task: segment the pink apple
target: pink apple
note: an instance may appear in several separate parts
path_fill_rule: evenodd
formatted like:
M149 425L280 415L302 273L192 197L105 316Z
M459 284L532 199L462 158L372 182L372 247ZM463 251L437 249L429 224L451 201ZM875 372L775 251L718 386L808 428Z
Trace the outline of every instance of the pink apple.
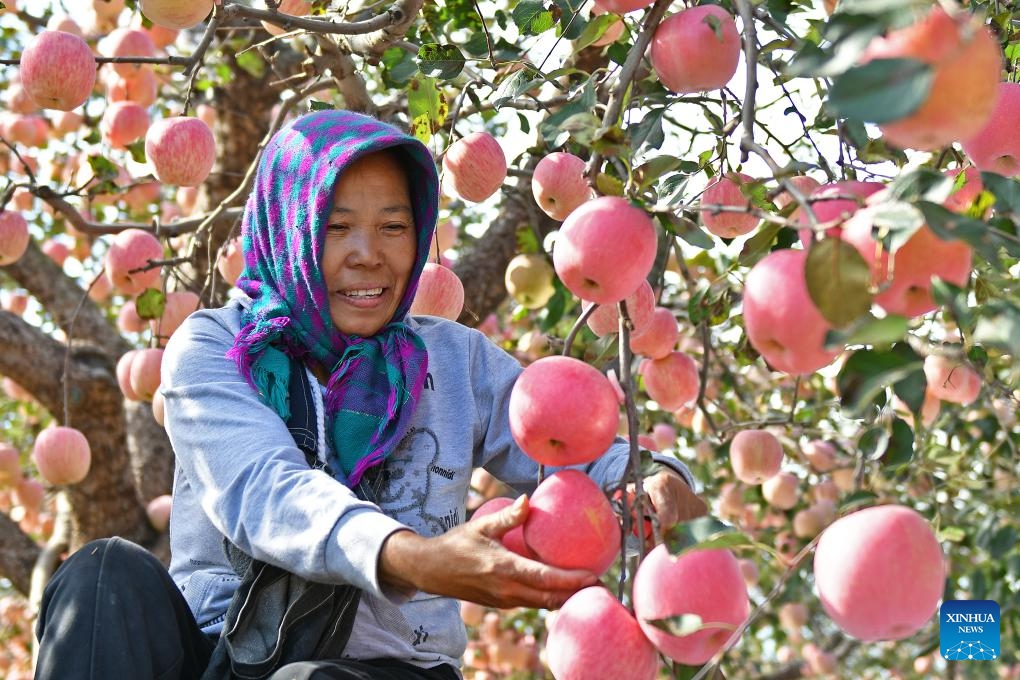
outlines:
M655 648L645 635L633 615L604 586L590 586L575 593L562 606L549 630L546 646L547 662L555 680L653 680L657 677L659 661Z
M876 207L868 207L859 211L844 226L842 238L856 248L871 268L873 280L880 289L873 301L887 312L911 318L934 310L936 306L931 290L933 277L937 277L959 286L965 286L970 277L972 262L972 249L962 240L946 241L939 238L925 225L916 231L909 240L892 254L878 249L872 234Z
M784 458L783 448L776 436L766 430L741 430L731 440L729 452L730 461L736 478L745 483L756 485L762 483L779 472Z
M204 182L211 170L216 158L216 147L213 135L208 126L198 118L180 116L157 120L151 124L145 138L145 153L153 168L158 179L165 184L196 186Z
M995 106L1003 64L1002 53L998 40L981 20L967 11L957 11L951 16L937 3L923 20L874 39L868 46L861 58L862 64L875 59L906 58L919 60L932 66L934 78L927 96L918 109L901 119L879 125L886 141L897 147L920 150L935 150L951 142L968 139L979 133L990 118Z
M716 177L709 184L702 195L701 204L705 206L718 206L741 209L748 212L737 212L723 211L710 207L703 207L700 212L702 224L711 233L722 238L734 238L748 233L754 230L760 221L758 217L749 212L752 208L751 201L741 192L741 186L756 181L745 173L731 172Z
M748 341L774 369L796 375L809 374L829 364L837 357L841 349L825 349L825 336L831 327L815 306L808 293L805 272L807 253L801 250L784 249L772 252L753 266L744 281L743 314Z
M801 452L815 471L820 472L827 472L833 469L838 462L838 452L835 446L830 442L822 440L810 440L801 447Z
M39 480L26 477L19 480L14 488L14 495L16 502L24 508L29 513L37 513L41 510L45 500L46 490L44 486Z
M678 437L676 428L667 423L656 423L652 429L652 437L655 444L654 450L670 449L676 446Z
M613 304L629 296L647 276L654 262L657 244L656 230L648 214L621 197L603 196L586 202L572 212L562 224L553 251L554 268L565 286L579 298L600 304Z
M601 36L590 44L593 47L600 47L614 43L623 35L624 29L624 22L618 15L614 21L607 26ZM599 2L595 2L590 9L591 19L606 13L619 14L602 6ZM608 0L614 4L615 0ZM633 0L636 2L645 0Z
M130 360L129 375L130 388L140 401L151 401L159 387L161 380L161 367L164 350L160 348L148 348L139 350Z
M148 111L137 103L125 101L111 103L106 109L100 121L100 129L103 141L115 148L122 149L144 137L149 127L150 121Z
M29 298L28 294L24 291L20 290L5 290L0 293L0 300L2 300L2 308L7 311L17 316L23 315L27 309Z
M789 510L796 506L800 499L799 480L797 476L787 471L781 471L761 483L761 489L763 497L770 506L783 510Z
M58 111L52 115L53 129L53 133L58 137L75 132L80 129L84 121L83 116L79 113L72 111Z
M541 464L556 466L582 464L592 461L608 449L615 437L619 421L619 404L608 378L592 366L574 357L555 355L541 358L528 365L518 377L509 399L509 414L511 433L515 441L528 456Z
M562 221L575 209L592 197L592 191L585 176L585 162L577 156L566 152L553 152L541 158L534 168L532 179L532 188L534 197L540 208L552 219Z
M998 84L998 97L989 119L977 133L962 141L962 147L974 164L979 170L997 173L1008 177L1020 174L1020 141L1006 132L1020 116L1020 83L1004 81Z
M0 488L11 486L15 485L22 477L20 458L20 452L14 447L7 443L0 442Z
M930 354L924 358L923 369L927 383L927 392L938 399L964 405L972 404L980 393L982 385L982 379L980 375L969 363L964 360L944 355Z
M115 371L118 383L122 393L126 399L139 402L140 398L131 385L130 374L131 376L131 365L140 350L136 349L130 349L118 359Z
M312 8L312 0L280 0L277 11L283 14L294 16L304 16L309 14ZM261 24L266 31L272 35L277 36L287 32L288 29L266 21L262 21Z
M27 44L20 58L20 74L22 83L29 96L41 107L68 111L82 105L91 93L96 80L96 63L91 49L81 36L61 31L44 31L34 36Z
M656 30L651 43L650 59L653 67L665 87L676 93L692 93L724 87L735 73L741 48L740 39L733 16L717 5L699 5L682 10L662 21Z
M146 322L138 314L134 300L126 300L118 312L117 325L121 331L131 333L140 333L145 330Z
M91 6L94 13L99 20L115 20L125 7L125 0L91 0Z
M70 427L50 425L40 432L34 443L32 457L41 476L52 485L71 485L82 481L88 474L91 462L91 454L88 441L80 431Z
M898 505L882 505L859 510L837 520L824 530L817 544L813 567L815 584L824 609L839 628L849 635L864 641L897 640L911 636L931 620L945 587L945 568L940 545L928 521L911 508Z
M163 26L153 23L150 27L140 26L148 35L158 49L164 49L175 43L179 34L179 30Z
M488 132L473 132L451 144L443 158L443 168L446 179L456 194L465 201L478 202L483 201L492 196L500 187L507 175L507 164L505 155L498 141Z
M119 27L110 32L97 43L97 51L101 56L110 58L119 57L141 57L150 58L156 56L156 47L148 33L140 29ZM135 63L113 63L109 65L114 72L123 77L129 77L140 69L142 65Z
M52 15L46 25L47 30L61 31L73 34L83 38L83 33L79 24L71 17L66 14L57 12Z
M191 28L202 22L213 9L214 0L139 0L139 6L141 13L153 23L172 29L183 30Z
M20 212L1 210L0 215L0 266L8 265L20 259L26 250L30 240L30 236L27 222Z
M164 253L163 246L155 236L141 229L131 228L118 233L114 238L106 255L105 261L107 274L115 288L125 295L137 295L147 288L158 287L161 276L160 266L151 267L150 262L162 261Z
M425 265L418 283L418 287L410 309L411 314L437 316L456 321L463 311L464 299L464 289L461 280L451 269L440 264L430 262Z
M673 351L659 359L644 359L640 365L640 372L644 382L644 387L649 397L657 402L662 409L672 411L692 402L697 398L700 386L699 366L690 356L680 351Z
M112 72L104 80L107 98L110 102L125 101L132 101L144 107L153 105L158 97L159 83L156 74L149 68L144 68L129 77L122 77Z
M806 198L815 190L821 186L820 182L812 177L805 175L799 175L790 177L786 180ZM796 202L788 191L783 190L773 198L773 203L782 211L786 206Z
M172 507L172 496L168 494L164 494L153 498L146 506L146 513L149 520L152 525L157 531L162 532L168 529Z
M154 393L151 405L154 420L162 427L165 427L165 399L159 389Z
M652 0L598 0L595 5L599 7L605 12L610 12L621 15L644 8L652 4Z
M232 286L240 276L245 266L240 237L236 237L225 244L217 262L217 270L227 284Z
M642 280L635 291L630 294L625 300L628 315L634 328L635 333L644 328L651 320L655 307L655 294L647 280ZM618 331L620 317L617 303L609 305L599 305L588 318L587 324L595 335L601 337Z
M503 534L501 541L505 548L528 559L536 560L537 556L533 553L524 541L523 526L518 526ZM479 518L501 511L513 504L516 500L505 496L498 496L483 502L473 513L471 517L472 521Z
M885 188L884 184L877 182L869 182L853 180L844 180L821 185L809 194L808 199L819 226L827 236L838 236L841 232L842 224L864 206L866 198ZM810 222L803 208L798 206L791 215L791 220L805 226L799 231L801 241L806 249L815 238L815 234L809 226Z
M825 650L814 643L808 641L802 648L801 652L806 664L805 674L809 674L812 676L829 676L838 670L838 661L836 656L831 652Z
M175 332L189 315L197 310L200 305L200 300L198 295L190 291L183 290L166 293L164 311L160 318L150 320L149 324L153 334L166 339Z
M620 522L605 494L591 478L581 471L566 468L557 472L544 479L532 495L523 530L525 542L542 563L566 569L583 569L598 575L605 573L619 555L621 540Z
M71 253L70 247L65 243L55 238L50 238L43 242L40 248L44 254L45 254L59 266L62 266Z
M695 549L676 556L671 555L665 544L659 544L638 565L633 584L633 603L635 614L643 631L660 652L672 659L686 665L701 665L708 661L730 638L734 628L743 624L749 614L749 601L743 576L736 558L728 549ZM684 636L676 636L654 625L653 621L677 617L685 614L700 617L702 629Z
M947 198L942 205L953 212L963 213L969 210L984 188L980 170L972 165L963 169L959 168L943 171L944 175L953 179L955 184L961 182ZM962 172L963 180L958 178Z
M632 333L629 339L629 346L631 351L636 354L643 355L651 359L661 359L670 353L674 348L679 338L679 327L673 312L668 308L656 306L653 311L650 320L643 326Z

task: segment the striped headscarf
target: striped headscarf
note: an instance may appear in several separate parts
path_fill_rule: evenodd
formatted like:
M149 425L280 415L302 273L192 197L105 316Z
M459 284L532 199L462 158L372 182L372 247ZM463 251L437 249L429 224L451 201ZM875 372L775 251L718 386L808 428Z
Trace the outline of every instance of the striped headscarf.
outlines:
M323 110L302 115L273 135L263 153L241 223L245 269L236 284L253 302L241 315L241 328L228 355L264 401L285 420L290 416L287 398L291 356L330 373L326 389L327 433L334 447L334 473L353 488L368 468L378 464L400 443L422 390L427 368L427 354L423 341L405 323L428 253L437 218L439 181L433 156L421 142L394 127L367 116L343 110ZM331 320L328 293L321 270L323 249L338 180L344 170L361 157L386 149L396 149L408 176L417 237L417 256L405 293L391 321L374 336L360 337L341 334Z

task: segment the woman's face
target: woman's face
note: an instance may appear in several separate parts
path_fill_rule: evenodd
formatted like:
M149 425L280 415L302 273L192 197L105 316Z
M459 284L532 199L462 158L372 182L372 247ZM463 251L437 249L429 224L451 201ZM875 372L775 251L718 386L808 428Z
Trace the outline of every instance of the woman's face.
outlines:
M322 269L329 296L331 318L336 328L345 335L370 336L377 332L391 320L405 292L416 258L416 233L407 176L398 160L391 153L377 152L358 160L344 170L338 183L323 252Z

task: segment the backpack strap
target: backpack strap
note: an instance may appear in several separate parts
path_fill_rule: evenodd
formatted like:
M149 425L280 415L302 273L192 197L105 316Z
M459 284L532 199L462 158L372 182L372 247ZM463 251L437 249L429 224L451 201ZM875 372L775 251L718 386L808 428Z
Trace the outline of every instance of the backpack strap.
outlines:
M303 364L296 359L290 358L290 378L288 388L288 397L290 409L290 418L285 422L297 446L302 450L311 467L323 467L318 457L317 424L317 417L312 389L317 389L319 385L313 385Z

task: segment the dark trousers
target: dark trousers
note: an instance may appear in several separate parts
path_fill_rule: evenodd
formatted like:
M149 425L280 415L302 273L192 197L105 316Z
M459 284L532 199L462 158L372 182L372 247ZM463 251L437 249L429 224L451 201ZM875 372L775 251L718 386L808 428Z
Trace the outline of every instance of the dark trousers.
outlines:
M216 640L201 632L185 599L161 562L140 546L118 537L93 541L75 552L58 568L44 592L36 632L40 643L35 680L199 680L208 664ZM459 675L449 664L426 670L393 660L345 661L314 661L289 664L272 675L270 680L459 680Z

